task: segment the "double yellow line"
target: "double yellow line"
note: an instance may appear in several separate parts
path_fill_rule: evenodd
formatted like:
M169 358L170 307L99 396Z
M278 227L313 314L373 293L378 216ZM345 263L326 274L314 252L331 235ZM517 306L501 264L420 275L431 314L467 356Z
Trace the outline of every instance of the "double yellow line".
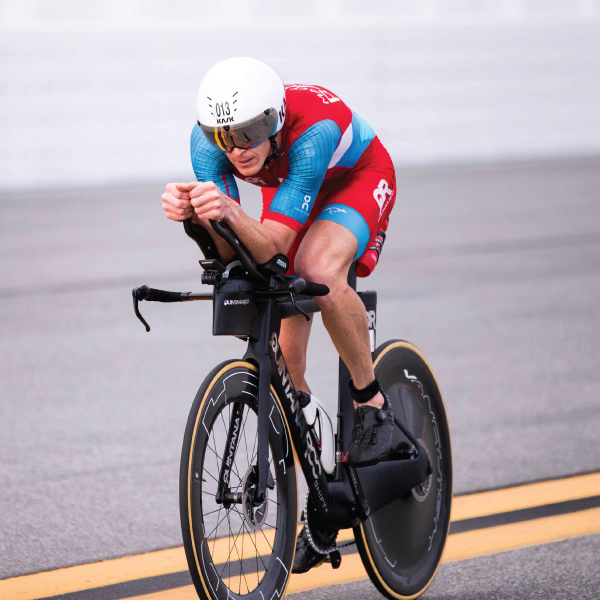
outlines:
M0 600L32 600L185 571L187 566L183 548L179 547L144 554L7 579L0 581ZM600 507L528 520L453 533L448 538L443 561L451 562L600 532ZM469 519L474 519L600 496L600 473L591 474L456 497L453 502L452 523L467 524ZM311 571L309 575L293 575L286 591L290 593L367 578L359 554L344 555L341 567L335 571L326 566ZM198 600L193 586L186 586L134 597L138 600ZM352 530L343 530L337 541L353 539ZM229 545L225 539L221 543Z

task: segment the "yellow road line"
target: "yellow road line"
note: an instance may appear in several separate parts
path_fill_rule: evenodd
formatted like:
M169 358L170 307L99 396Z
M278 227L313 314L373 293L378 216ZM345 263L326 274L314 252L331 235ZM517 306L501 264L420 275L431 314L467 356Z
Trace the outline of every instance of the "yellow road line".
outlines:
M443 562L448 563L511 550L592 534L600 533L600 507L575 513L567 514L461 533L449 536L444 555ZM343 556L341 568L333 571L328 564L310 571L310 575L292 575L287 590L287 594L365 579L367 575L358 553ZM197 600L198 597L192 585L179 588L135 597L129 600ZM234 583L223 580L226 584L233 583L233 591L237 590L239 576Z
M600 472L586 475L570 477L565 479L535 483L509 488L456 497L453 499L452 516L453 521L483 516L555 503L600 495Z
M2 580L0 580L0 600L29 600L115 584L150 577L183 571L188 569L183 546L149 553L60 569ZM270 554L269 543L273 543L274 529L259 535L240 535L231 554L237 558L236 551L244 558L255 557L253 541L262 553ZM214 545L215 563L225 562L229 553L231 543L230 538L220 538ZM339 541L353 539L353 530L340 531ZM213 552L213 543L210 550Z
M161 592L152 593L128 599L129 600L198 600L198 596L193 585L190 585Z
M358 554L351 554L343 557L341 568L333 571L329 565L324 565L320 568L311 570L309 575L292 575L285 594L290 594L317 588L360 580L368 577ZM129 600L199 600L193 585L189 585L175 589L138 596ZM237 593L239 577L236 577L231 589ZM232 584L228 580L224 579L225 585Z
M170 549L105 561L12 578L0 581L0 600L28 600L99 587L132 580L178 572L188 568L183 547Z
M251 534L241 534L234 538L221 538L209 543L209 548L214 564L221 564L226 562L230 556L235 560L250 558L254 558L257 550L260 555L271 555L274 538L275 530L269 530L262 532L254 532ZM342 530L338 536L338 541L344 541L354 539L353 529ZM299 524L297 532L302 528Z
M449 536L444 555L444 562L452 562L485 555L552 542L560 541L565 539L600 533L600 508L594 508L589 510L509 524L478 530L459 533Z
M0 600L28 600L88 589L187 570L183 547L169 549L35 574L0 580ZM600 473L524 485L511 488L457 497L453 501L452 520L458 520L510 511L563 501L600 495ZM262 552L267 552L268 544L264 537L245 534L238 539L232 556L238 552L243 557L254 556L253 540ZM215 554L216 562L224 562L229 554L231 541L227 537L216 541ZM463 536L481 535L481 530L451 535L446 552L451 552L455 539L471 539ZM339 542L354 538L351 529L340 532ZM525 523L504 526L521 530L525 529ZM272 542L273 532L266 532L268 541ZM349 565L352 561L346 556L342 565ZM328 570L335 574L345 570L344 566L338 570ZM545 519L527 522L528 527ZM485 529L486 534L497 528ZM563 515L555 518L565 518L573 515Z

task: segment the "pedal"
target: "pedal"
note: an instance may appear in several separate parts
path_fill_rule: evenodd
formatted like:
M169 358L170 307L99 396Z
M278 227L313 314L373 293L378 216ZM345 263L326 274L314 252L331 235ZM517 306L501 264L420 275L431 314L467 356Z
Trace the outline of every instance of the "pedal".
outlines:
M330 552L325 559L325 562L330 563L333 569L337 569L340 567L341 563L341 555L339 551L340 550L335 550L331 552Z

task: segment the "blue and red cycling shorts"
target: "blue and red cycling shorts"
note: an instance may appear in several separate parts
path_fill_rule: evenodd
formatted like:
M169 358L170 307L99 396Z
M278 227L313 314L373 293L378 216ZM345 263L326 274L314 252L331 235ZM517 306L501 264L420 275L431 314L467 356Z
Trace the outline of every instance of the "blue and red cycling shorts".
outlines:
M396 185L395 170L390 156L376 136L364 152L353 169L324 180L317 196L315 204L307 221L301 225L290 220L290 225L299 232L288 254L290 261L289 275L294 274L294 260L299 247L308 229L316 220L330 220L340 224L352 232L357 239L358 245L355 259L359 259L369 247L389 215L394 205L396 196ZM276 188L262 188L263 196L263 213L261 223L268 216L270 204L277 190Z

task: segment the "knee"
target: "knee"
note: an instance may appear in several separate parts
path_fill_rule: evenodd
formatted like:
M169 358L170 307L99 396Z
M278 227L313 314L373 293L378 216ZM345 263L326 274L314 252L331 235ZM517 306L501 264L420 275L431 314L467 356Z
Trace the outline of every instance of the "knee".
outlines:
M308 281L327 285L331 292L326 296L316 299L320 305L335 302L337 297L348 287L347 280L347 272L333 261L326 256L312 255L305 255L296 259L295 266L295 270L298 276Z
M307 281L324 284L330 287L334 284L337 278L336 271L332 263L322 256L316 255L305 255L296 258L295 265L296 274Z

